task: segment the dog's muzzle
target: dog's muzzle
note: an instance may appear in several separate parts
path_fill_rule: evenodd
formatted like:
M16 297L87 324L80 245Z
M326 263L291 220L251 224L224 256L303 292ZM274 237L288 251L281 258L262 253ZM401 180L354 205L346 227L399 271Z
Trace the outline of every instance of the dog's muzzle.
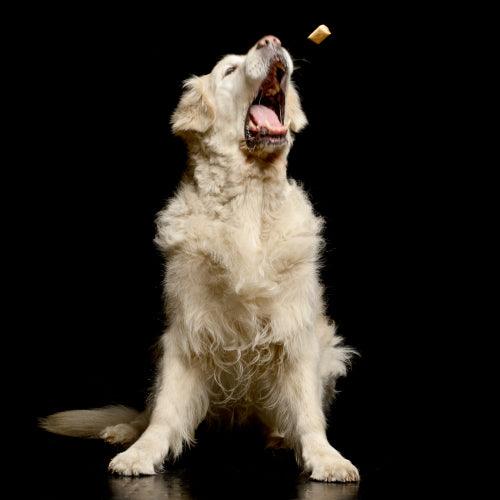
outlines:
M267 73L260 86L257 93L248 110L245 125L245 137L248 148L254 148L261 146L282 145L286 143L287 129L284 125L285 101L286 97L285 92L287 82L288 68L281 46L280 40L276 37L269 35L259 40L255 46L258 51L268 51L264 56L270 59Z

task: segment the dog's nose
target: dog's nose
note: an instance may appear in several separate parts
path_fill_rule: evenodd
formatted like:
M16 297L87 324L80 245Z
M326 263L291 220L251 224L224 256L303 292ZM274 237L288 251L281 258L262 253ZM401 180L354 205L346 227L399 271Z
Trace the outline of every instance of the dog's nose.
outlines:
M258 50L268 45L273 45L277 47L281 47L281 41L276 37L272 35L269 35L262 38L258 41L256 45Z

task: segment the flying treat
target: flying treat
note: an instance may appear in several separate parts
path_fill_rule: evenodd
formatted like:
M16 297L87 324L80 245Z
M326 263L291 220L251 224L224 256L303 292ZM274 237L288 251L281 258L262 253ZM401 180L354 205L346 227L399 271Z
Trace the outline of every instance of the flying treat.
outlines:
M308 36L308 40L309 39L314 42L314 43L319 44L323 41L329 36L331 35L331 33L329 29L326 25L320 25Z

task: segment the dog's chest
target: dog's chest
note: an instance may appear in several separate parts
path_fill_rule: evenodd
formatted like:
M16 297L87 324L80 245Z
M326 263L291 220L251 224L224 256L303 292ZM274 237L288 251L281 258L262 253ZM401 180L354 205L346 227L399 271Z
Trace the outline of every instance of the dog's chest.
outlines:
M267 194L262 184L254 183L256 184L250 184L242 194L234 199L228 215L227 222L231 226L234 237L232 243L244 254L248 254L249 257L254 257L265 250L266 235L268 234L270 225L269 214L270 208Z
M228 245L232 247L232 251L249 265L260 266L267 261L270 254L279 241L272 237L280 234L286 216L285 209L287 199L284 186L279 188L271 184L265 184L258 180L254 182L249 182L242 193L231 201L224 219L224 226L223 230ZM286 245L285 239L281 237L281 244Z
M294 183L267 183L257 179L244 185L240 185L222 201L216 196L199 197L193 189L191 199L188 193L170 205L160 221L157 240L163 248L171 252L170 269L187 282L194 281L200 288L206 290L206 300L216 299L218 303L226 303L229 296L248 304L260 299L273 300L290 285L291 280L299 281L314 272L320 246L321 219L315 216L306 196Z
M266 184L258 181L248 184L243 192L228 203L212 240L206 244L214 251L208 253L216 272L212 273L209 281L217 288L221 287L227 292L232 290L243 300L255 298L269 298L278 296L282 287L292 277L304 272L302 267L305 262L312 263L316 258L316 240L315 217L308 218L304 203L299 203L291 197L288 184L284 185Z

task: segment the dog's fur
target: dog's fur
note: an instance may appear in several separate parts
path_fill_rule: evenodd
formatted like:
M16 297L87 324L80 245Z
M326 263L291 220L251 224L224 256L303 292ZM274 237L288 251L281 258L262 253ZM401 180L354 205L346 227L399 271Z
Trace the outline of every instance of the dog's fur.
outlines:
M156 242L167 259L165 286L167 329L161 340L163 351L153 395L147 410L141 414L123 407L64 412L49 416L41 423L47 430L66 435L100 437L111 443L134 444L111 460L110 471L125 475L154 474L168 454L179 456L185 443L192 443L195 429L208 415L241 420L257 416L267 427L271 441L281 437L314 479L325 481L356 481L359 477L357 469L327 442L323 406L330 402L336 377L344 375L351 350L342 346L332 321L325 314L323 292L318 275L323 220L315 214L304 190L286 175L286 161L294 136L308 123L290 77L293 67L289 54L278 44L255 45L245 56L225 56L208 75L186 80L184 93L172 118L172 132L184 138L189 149L189 167L176 193L158 217ZM286 99L283 123L287 130L285 142L275 145L264 142L250 145L245 141L244 126L248 110L277 55L287 68L282 86Z

